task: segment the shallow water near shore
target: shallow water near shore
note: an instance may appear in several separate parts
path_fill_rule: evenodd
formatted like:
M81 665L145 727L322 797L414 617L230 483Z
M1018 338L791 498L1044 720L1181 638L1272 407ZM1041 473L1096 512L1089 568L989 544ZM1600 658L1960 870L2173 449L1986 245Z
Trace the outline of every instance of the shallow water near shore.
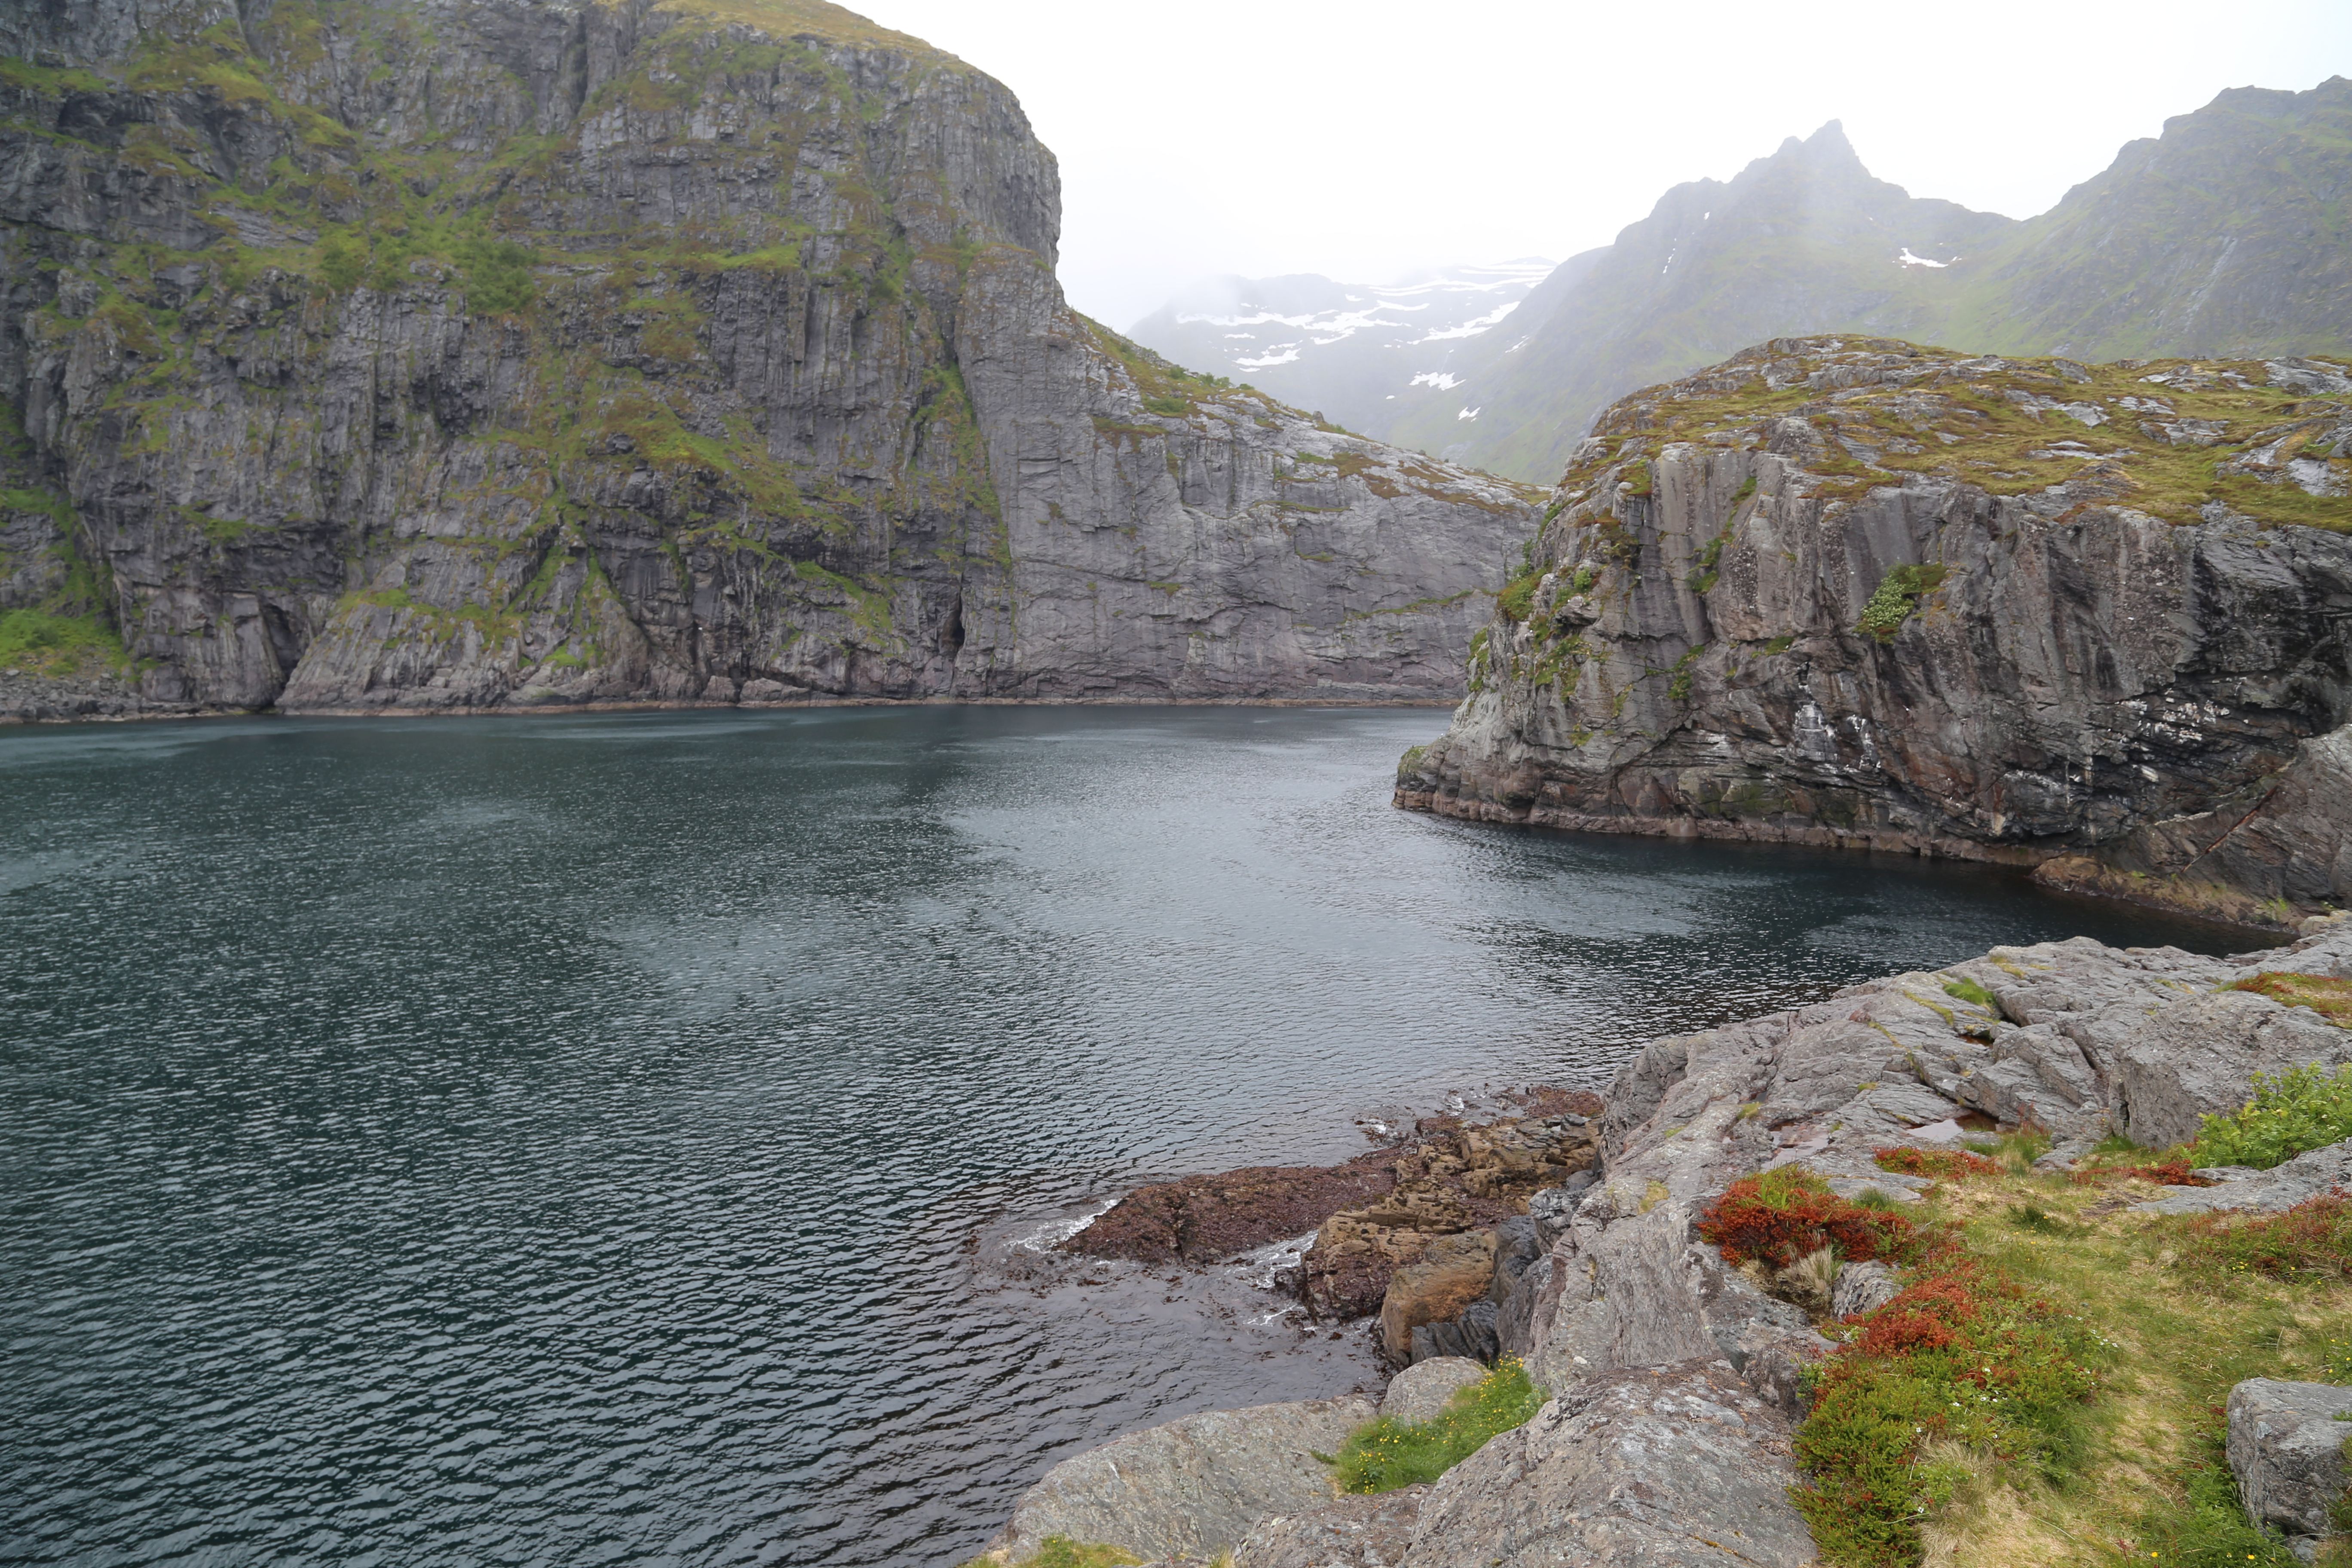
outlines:
M1814 999L1852 980L2066 934L2224 951L2259 939L2038 892L2012 874L1905 859L1486 829L1397 812L1388 803L1395 757L1444 728L1431 710L931 708L490 720L249 721L0 732L0 1191L7 1376L0 1380L0 1561L33 1563L956 1563L984 1542L1020 1490L1056 1458L1184 1411L1342 1392L1370 1376L1361 1334L1302 1337L1255 1287L1278 1258L1202 1273L1056 1268L1038 1249L1136 1181L1242 1163L1339 1159L1367 1147L1363 1127L1532 1080L1599 1087L1633 1042Z

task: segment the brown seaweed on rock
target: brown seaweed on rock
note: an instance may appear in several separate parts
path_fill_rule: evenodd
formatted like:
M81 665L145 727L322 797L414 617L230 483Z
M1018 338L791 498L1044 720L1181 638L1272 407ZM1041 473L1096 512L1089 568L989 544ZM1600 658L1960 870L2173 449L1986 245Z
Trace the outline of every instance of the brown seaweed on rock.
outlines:
M1311 1230L1319 1232L1297 1277L1302 1299L1318 1319L1350 1319L1379 1310L1395 1268L1419 1261L1432 1238L1489 1226L1526 1210L1528 1197L1597 1163L1599 1098L1544 1085L1524 1091L1513 1114L1477 1124L1450 1115L1422 1119L1406 1142L1333 1166L1257 1166L1149 1185L1133 1192L1062 1245L1069 1252L1148 1263L1208 1262Z

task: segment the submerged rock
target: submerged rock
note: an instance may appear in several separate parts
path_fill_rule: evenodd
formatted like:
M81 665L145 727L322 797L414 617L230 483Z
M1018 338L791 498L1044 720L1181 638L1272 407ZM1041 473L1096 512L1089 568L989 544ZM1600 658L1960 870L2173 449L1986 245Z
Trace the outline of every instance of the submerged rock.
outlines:
M1333 1167L1252 1167L1150 1185L1130 1193L1062 1244L1064 1250L1097 1257L1129 1258L1146 1263L1205 1262L1228 1258L1270 1242L1311 1232L1334 1213L1381 1197L1395 1187L1394 1152L1384 1152Z

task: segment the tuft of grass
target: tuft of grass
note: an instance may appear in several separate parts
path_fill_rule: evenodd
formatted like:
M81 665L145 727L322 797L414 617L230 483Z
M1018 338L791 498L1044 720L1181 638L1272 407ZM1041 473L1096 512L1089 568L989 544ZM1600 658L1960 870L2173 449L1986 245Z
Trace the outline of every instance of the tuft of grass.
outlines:
M2314 1063L2273 1075L2255 1074L2253 1097L2235 1114L2205 1116L2191 1151L2197 1165L2244 1165L2265 1170L2304 1152L2352 1138L2352 1064L2328 1073Z
M2053 1142L2045 1131L2029 1123L2017 1131L1989 1138L1963 1139L1961 1148L1990 1160L2013 1173L2022 1174L2032 1171L2033 1162L2050 1150Z
M1485 1378L1457 1392L1441 1415L1425 1423L1402 1424L1382 1417L1353 1431L1334 1460L1338 1486L1342 1492L1371 1494L1433 1480L1498 1435L1522 1426L1540 1410L1549 1396L1533 1383L1517 1359L1505 1356Z
M2226 1461L2224 1432L2217 1426L2208 1426L2196 1434L2191 1456L2174 1468L2173 1482L2179 1495L2147 1510L2139 1521L2139 1540L2146 1552L2141 1561L2189 1568L2242 1568L2250 1562L2264 1568L2285 1568L2300 1563L2281 1536L2250 1522Z
M1989 1010L1998 1011L1997 999L1990 990L1973 979L1963 977L1944 984L1943 988L1946 994L1958 999Z

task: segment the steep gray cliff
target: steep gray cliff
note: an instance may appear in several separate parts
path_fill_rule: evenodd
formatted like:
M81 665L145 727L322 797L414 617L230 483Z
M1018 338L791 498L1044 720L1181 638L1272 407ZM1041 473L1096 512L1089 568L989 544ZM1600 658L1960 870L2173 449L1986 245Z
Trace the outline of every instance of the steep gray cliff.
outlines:
M1461 655L1533 510L1518 487L1348 437L1267 400L1173 368L1070 312L1054 279L1058 177L1009 92L960 61L816 0L388 0L182 4L21 9L0 26L0 710L26 714L215 707L477 709L593 702L792 700L812 696L1434 698L1459 692Z
M2081 364L1964 357L1887 340L1778 340L1690 379L1626 398L1604 414L1564 478L1528 559L1473 654L1471 692L1442 741L1404 759L1398 803L1449 815L1609 831L1754 838L1923 852L2040 866L2048 879L2245 920L2275 920L2352 895L2352 745L2339 731L2352 707L2352 373L2326 361Z

